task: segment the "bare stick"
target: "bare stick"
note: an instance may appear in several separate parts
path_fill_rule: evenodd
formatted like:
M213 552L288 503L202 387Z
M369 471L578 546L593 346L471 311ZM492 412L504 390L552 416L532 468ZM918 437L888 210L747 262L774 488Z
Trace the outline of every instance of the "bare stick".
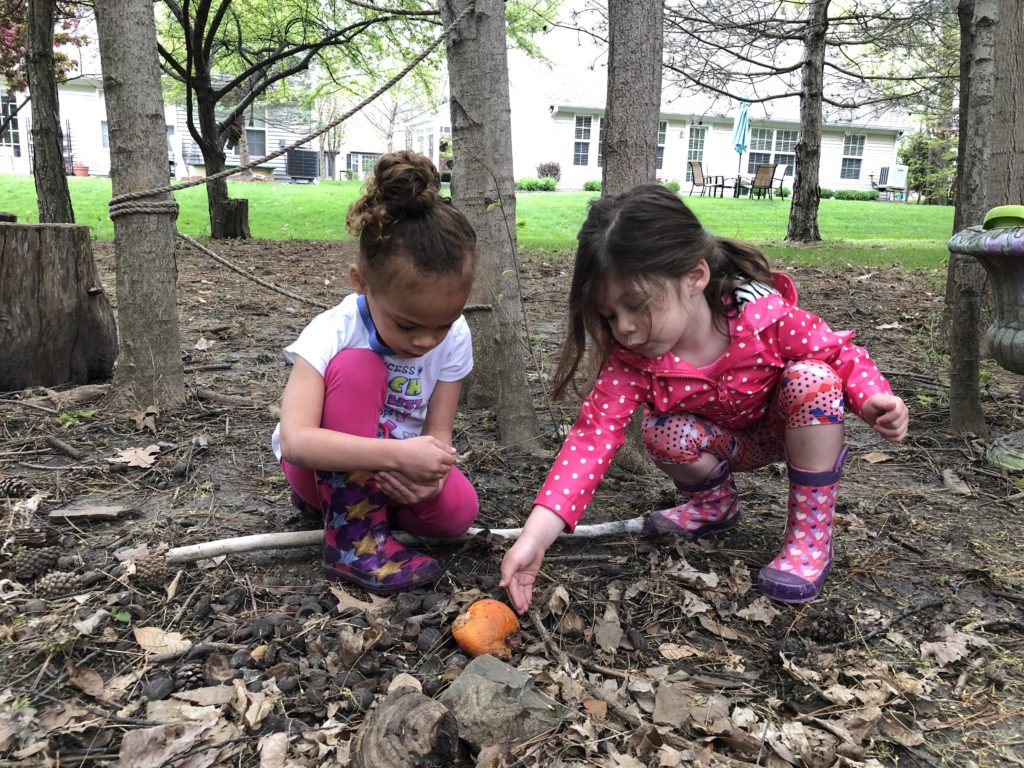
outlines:
M190 562L230 554L235 554L268 549L278 549L314 546L322 543L323 531L319 529L307 531L270 533L224 539L174 548L166 553L168 563ZM495 529L471 528L462 536L445 539L430 539L412 536L399 531L394 534L402 543L421 544L454 544L467 542L479 535L486 535L513 540L521 535L523 528ZM627 534L637 534L642 530L643 518L634 518L629 520L579 526L571 536L583 538L595 538Z

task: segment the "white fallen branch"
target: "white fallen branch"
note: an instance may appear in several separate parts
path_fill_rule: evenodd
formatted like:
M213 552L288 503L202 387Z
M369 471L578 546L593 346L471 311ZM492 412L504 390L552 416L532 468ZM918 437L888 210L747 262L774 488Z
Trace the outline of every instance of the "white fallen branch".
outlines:
M272 549L295 548L320 545L324 531L318 530L271 533L229 538L174 548L165 553L168 563L184 563L226 555ZM432 539L413 536L402 532L395 532L396 538L407 544L456 544L466 542L477 536L498 537L511 540L517 539L522 533L523 528L491 529L474 527L458 538ZM644 518L634 518L628 520L578 526L573 534L563 534L559 537L594 538L641 533Z

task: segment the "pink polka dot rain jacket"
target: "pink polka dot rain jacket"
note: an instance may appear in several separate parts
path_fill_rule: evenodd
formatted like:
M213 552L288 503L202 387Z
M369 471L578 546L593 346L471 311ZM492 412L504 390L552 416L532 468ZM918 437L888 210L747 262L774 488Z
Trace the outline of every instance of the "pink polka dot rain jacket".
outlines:
M796 306L797 294L792 279L783 274L773 274L774 285L781 295L772 294L744 304L739 315L729 320L730 345L709 376L669 352L659 358L643 358L615 345L583 407L534 503L553 511L565 521L567 530L572 531L583 514L614 455L624 441L624 431L634 410L642 403L648 416L685 412L697 414L724 428L735 430L748 428L763 419L783 368L791 361L810 359L829 364L844 383L846 405L861 417L863 403L877 393L891 393L891 389L865 349L851 343L853 331L833 331L824 320Z

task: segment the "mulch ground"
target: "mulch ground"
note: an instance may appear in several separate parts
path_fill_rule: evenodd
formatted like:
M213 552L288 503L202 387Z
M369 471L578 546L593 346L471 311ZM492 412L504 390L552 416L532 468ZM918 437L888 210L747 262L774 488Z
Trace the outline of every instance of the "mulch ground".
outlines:
M116 411L79 389L35 390L0 395L0 477L17 478L0 503L4 523L0 593L0 764L26 766L347 766L353 737L398 674L412 675L427 696L440 696L468 661L450 637L453 616L479 596L498 597L498 566L506 544L488 537L429 549L447 569L435 588L384 599L322 581L316 546L256 551L168 565L159 554L170 548L255 533L308 530L312 525L293 510L269 444L288 368L280 352L318 310L259 286L184 246L178 252L180 317L190 399L177 409ZM853 328L912 409L911 435L902 446L887 445L857 420L849 422L850 457L840 489L836 562L822 598L801 608L770 604L750 584L780 543L785 517L786 478L778 465L738 477L745 519L717 541L687 544L623 536L559 540L546 558L534 617L523 618L524 643L512 663L534 675L535 687L567 707L559 725L534 740L480 756L466 744L457 765L599 765L1000 766L1024 763L1023 558L1018 542L1023 498L1017 478L986 463L983 438L949 432L946 365L938 343L942 275L888 269L780 267L796 277L803 305L824 315L834 328ZM500 448L490 413L463 411L455 434L464 470L480 491L482 528L521 526L550 460ZM353 254L348 244L262 241L213 246L234 263L297 294L330 305L348 290L342 274ZM572 405L549 406L541 393L560 339L571 262L526 257L522 284L531 333L546 370L530 372L547 436L573 419ZM674 500L666 478L613 470L598 492L585 523L631 519ZM986 360L983 405L994 436L1024 428L1018 379ZM115 284L111 245L95 243L100 272L111 295Z

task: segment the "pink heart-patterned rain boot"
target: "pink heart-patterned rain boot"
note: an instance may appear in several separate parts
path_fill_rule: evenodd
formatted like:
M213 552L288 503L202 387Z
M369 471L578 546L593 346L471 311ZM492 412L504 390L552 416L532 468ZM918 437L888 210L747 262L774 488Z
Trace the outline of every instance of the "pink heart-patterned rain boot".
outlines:
M674 483L686 502L679 506L652 512L644 522L644 532L648 534L670 534L691 541L732 528L739 520L736 485L728 462L721 460L701 483L692 484Z
M787 464L790 488L785 543L780 553L760 571L758 581L762 594L774 600L787 603L804 603L815 599L820 592L833 560L832 528L837 486L849 446L844 445L832 470L812 472Z

